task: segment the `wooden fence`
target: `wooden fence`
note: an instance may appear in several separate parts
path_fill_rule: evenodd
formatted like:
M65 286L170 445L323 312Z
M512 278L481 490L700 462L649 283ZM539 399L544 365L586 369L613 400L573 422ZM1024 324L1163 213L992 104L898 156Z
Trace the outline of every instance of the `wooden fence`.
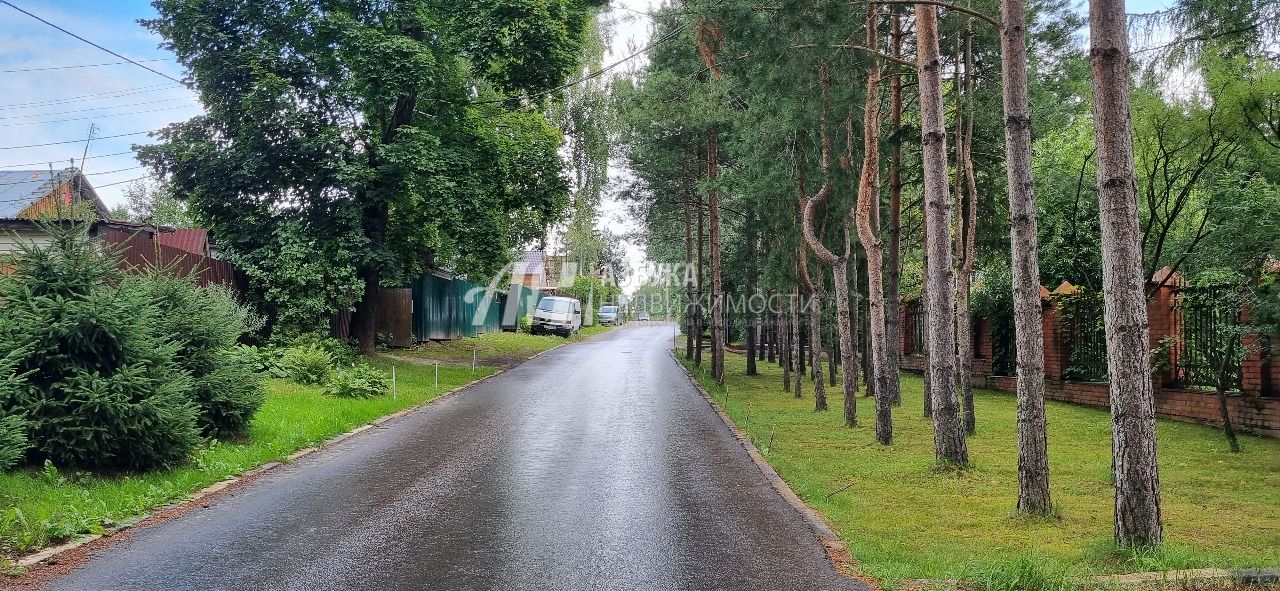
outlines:
M229 262L215 259L157 243L141 233L134 233L112 228L103 228L99 235L103 242L119 249L122 258L121 266L132 271L138 271L153 267L167 268L174 275L193 275L201 286L222 285L228 287L237 298L242 299L248 291L249 283L246 275Z

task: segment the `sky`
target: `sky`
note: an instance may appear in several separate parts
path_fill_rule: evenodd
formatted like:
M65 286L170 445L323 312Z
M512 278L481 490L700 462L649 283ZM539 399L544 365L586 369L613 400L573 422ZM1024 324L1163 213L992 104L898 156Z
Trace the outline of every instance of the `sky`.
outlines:
M96 126L95 139L88 144L84 171L109 207L122 203L126 183L147 174L132 155L131 146L152 141L145 133L202 113L195 94L174 82L108 54L0 3L0 170L59 169L85 153L91 123ZM148 0L67 0L63 1L9 0L18 6L83 37L178 79L183 73L170 52L160 48L161 39L138 24L139 20L156 15ZM662 0L615 0L604 17L614 25L604 64L613 64L647 44L652 23L644 14L656 10ZM606 197L599 223L619 234L636 229L619 201ZM1130 0L1128 12L1149 12L1167 7L1172 0ZM636 244L627 244L627 254L633 268L643 265L644 254ZM616 72L625 72L644 65L644 55L630 60ZM610 168L614 181L624 180L627 172L620 164ZM1080 11L1086 10L1083 1L1076 3Z

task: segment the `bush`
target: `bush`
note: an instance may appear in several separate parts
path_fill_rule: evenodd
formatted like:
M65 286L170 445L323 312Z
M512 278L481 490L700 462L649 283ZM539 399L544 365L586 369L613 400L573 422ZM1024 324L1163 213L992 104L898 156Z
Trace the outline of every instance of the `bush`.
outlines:
M126 279L150 297L159 310L156 326L162 336L169 339L179 347L175 360L192 378L191 398L199 409L199 422L202 433L209 437L226 438L243 432L265 400L265 377L250 363L231 353L240 337L262 324L249 308L239 305L226 288L219 286L200 287L193 277L174 277L159 269L153 269L146 275Z
M385 394L389 387L388 379L382 371L366 364L358 364L352 367L336 369L330 376L325 386L325 393L333 396L353 398L369 398L380 395Z
M280 352L274 348L249 345L237 345L227 350L224 354L234 358L236 363L242 363L258 373L264 375L277 378L288 378L287 374L279 364Z
M28 423L27 432L31 445L24 458L31 464L50 460L58 465L92 468L148 469L172 465L185 460L199 441L196 406L191 402L192 377L174 362L179 347L155 330L161 319L152 299L133 282L123 281L114 253L101 253L88 236L86 225L69 228L47 227L53 238L46 246L25 246L2 261L13 269L12 275L0 276L0 301L4 301L5 313L0 315L0 351L10 351L9 366L16 378L0 389L0 416L22 416Z
M360 361L360 356L356 350L347 343L324 334L311 332L280 340L277 344L283 348L300 347L310 347L322 350L330 356L332 363L344 366L354 365Z
M333 362L333 358L328 352L313 345L301 345L285 349L277 363L288 378L300 384L320 384L326 380Z
M30 446L26 433L27 426L26 422L21 416L11 415L0 418L0 471L5 471L17 464L21 461L26 451Z

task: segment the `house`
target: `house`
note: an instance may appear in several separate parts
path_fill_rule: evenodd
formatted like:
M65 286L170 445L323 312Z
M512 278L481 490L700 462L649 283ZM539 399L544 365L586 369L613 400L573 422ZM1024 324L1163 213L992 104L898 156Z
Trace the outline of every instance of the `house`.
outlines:
M560 284L561 277L567 275L571 277L576 269L566 269L567 257L555 255L547 255L544 251L538 250L525 251L521 259L514 263L512 273L512 283L540 290L544 293L553 293Z
M48 240L48 235L33 220L43 217L56 217L60 211L74 211L80 208L100 220L106 218L107 209L88 180L78 169L68 168L58 171L42 170L0 171L0 228L6 231L0 232L0 254L17 250L16 242L41 243Z

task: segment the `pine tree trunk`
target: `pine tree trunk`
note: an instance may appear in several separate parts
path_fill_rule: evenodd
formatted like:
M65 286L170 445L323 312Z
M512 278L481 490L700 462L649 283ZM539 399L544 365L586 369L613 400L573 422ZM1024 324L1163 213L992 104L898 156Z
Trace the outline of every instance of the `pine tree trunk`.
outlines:
M960 162L964 169L965 186L967 197L967 214L963 216L962 232L960 236L960 247L961 259L957 281L956 321L957 325L958 383L962 405L963 422L967 434L976 434L976 419L972 386L973 356L972 323L970 296L976 241L977 219L977 191L972 160L973 121L972 30L970 21L967 33L964 60L964 90L965 132L958 151L961 155Z
M790 359L790 351L791 345L789 336L788 313L785 305L783 309L779 311L779 339L781 346L778 357L778 361L782 369L783 390L790 393L791 383L790 372L791 368Z
M802 398L802 385L804 376L803 361L803 345L801 337L801 326L800 315L801 299L798 286L793 288L791 295L790 316L791 331L790 336L790 359L794 375L793 393L796 398Z
M704 273L703 263L704 257L704 244L705 234L703 209L701 200L699 197L697 213L697 241L696 245L697 255L696 265L697 285L697 300L695 306L696 319L695 324L695 349L694 356L695 366L701 367L702 353L704 346L704 334L705 330L704 311L702 307L703 298L705 294L703 281Z
M767 354L767 362L772 363L776 362L777 352L777 343L776 314L771 314L766 311L766 316Z
M802 301L803 297L799 291L796 291L797 312L801 321L796 323L797 341L797 357L796 362L797 372L802 376L807 375L808 369L808 358L809 350L807 344L807 333L805 329L805 324L803 320L807 305Z
M757 345L757 319L753 314L749 314L746 329L746 374L749 376L757 375L756 359Z
M810 345L810 351L815 354L810 364L814 384L815 406L815 411L824 411L828 409L823 379L820 354L821 348L821 292L818 288L819 284L815 282L809 272L805 247L801 246L798 250L800 278L810 299L808 307L809 327L808 334Z
M712 372L717 385L724 385L724 352L726 337L726 326L721 271L721 254L719 208L719 190L713 186L708 192L709 237L711 285ZM718 177L718 145L717 130L713 128L709 133L708 144L708 179L713 184Z
M1156 445L1153 385L1149 361L1148 324L1137 199L1130 105L1129 55L1124 0L1090 0L1090 34L1095 132L1103 262L1103 289L1105 301L1105 323L1113 431L1113 460L1115 475L1115 542L1123 548L1155 546L1163 541Z
M1037 226L1031 160L1032 152L1027 73L1026 24L1025 0L1002 0L1002 62L1012 262L1014 318L1016 339L1018 455L1018 512L1045 516L1052 511L1047 450L1047 425L1044 400L1044 364L1042 307L1039 280Z
M901 226L901 194L902 190L901 169L902 148L900 135L903 110L902 77L896 74L891 81L891 122L893 138L893 150L890 163L890 203L887 253L885 266L884 293L886 325L885 336L887 343L886 371L895 381L899 381L901 360L901 325L900 292L901 267L900 258ZM895 8L893 17L892 56L901 57L902 32L901 17ZM901 389L899 385L891 391L893 406L901 405Z
M857 424L856 398L857 394L857 365L854 356L855 347L853 340L850 312L847 272L847 260L842 260L833 267L833 276L837 306L837 324L840 336L839 344L844 397L843 411L846 426L854 428Z
M878 59L873 57L868 67L864 116L864 154L858 191L856 220L859 239L867 255L869 334L869 366L872 370L873 380L868 380L868 389L874 389L876 405L876 441L886 445L892 443L892 391L897 380L891 380L887 372L887 343L885 331L885 313L882 270L883 266L883 246L872 219L873 201L879 201L879 185L880 69ZM877 29L879 5L869 4L866 22L866 46L876 52L879 35Z
M686 192L683 209L684 217L683 222L685 254L685 276L684 280L686 293L685 314L685 356L686 360L694 358L694 344L695 316L696 312L695 281L689 274L693 267L692 252L693 251L691 209L689 196Z
M920 92L926 220L930 237L927 250L931 262L928 276L929 340L929 369L933 394L935 452L938 461L946 464L964 466L968 464L968 453L955 390L955 341L952 300L952 278L949 198L948 194L946 140L941 92L941 78L935 5L916 5L918 69Z
M828 374L828 385L833 388L837 383L836 374L836 370L838 350L838 344L837 339L831 339L827 352Z
M821 94L820 131L822 142L820 163L824 178L822 186L816 195L805 202L801 226L802 232L806 243L822 263L832 268L836 302L840 354L844 381L842 385L844 396L844 418L847 426L856 427L856 397L857 393L856 364L856 351L849 299L848 264L851 253L851 244L847 222L844 231L844 256L837 256L824 245L814 231L815 220L818 208L826 203L832 188L830 169L832 142L828 123L830 79L829 65L823 60L819 70L819 82ZM803 195L803 177L798 182Z

